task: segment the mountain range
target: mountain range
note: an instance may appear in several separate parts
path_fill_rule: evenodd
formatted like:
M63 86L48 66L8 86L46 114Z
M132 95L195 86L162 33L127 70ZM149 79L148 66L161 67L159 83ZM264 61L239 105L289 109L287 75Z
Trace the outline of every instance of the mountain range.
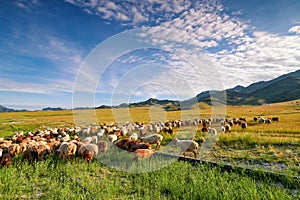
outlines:
M275 103L300 99L300 70L297 71L282 75L276 78L269 81L263 81L257 82L245 87L238 85L236 87L220 91L215 90L213 91L205 91L197 95L195 100L195 98L188 99L183 101L169 100L160 100L152 98L145 101L134 103L128 104L124 103L117 106L113 106L113 108L132 107L159 106L168 111L178 110L183 109L188 109L196 103L196 99L199 102L203 102L211 106L211 97L226 96L226 105L262 105L264 104ZM24 109L22 110L16 110L4 107L0 105L0 112L5 112L28 111ZM104 105L96 107L96 109L100 109L111 108L111 106ZM49 108L49 107L42 110L61 110L61 108ZM213 99L216 101L221 101L223 100L217 99ZM77 109L83 109L82 107Z
M168 111L184 109L188 109L195 104L196 100L200 103L201 101L211 106L211 97L219 97L226 96L226 102L219 99L213 99L216 101L222 101L221 103L225 103L228 105L259 105L282 102L300 99L300 70L282 75L276 78L269 81L263 81L257 82L245 87L238 85L236 87L220 91L215 90L211 91L205 91L195 96L197 99L193 98L182 101L164 100L160 100L152 98L142 102L126 104L121 104L118 106L113 107L140 107L158 105ZM110 108L110 106L101 105L103 106L95 107L99 109L104 108Z

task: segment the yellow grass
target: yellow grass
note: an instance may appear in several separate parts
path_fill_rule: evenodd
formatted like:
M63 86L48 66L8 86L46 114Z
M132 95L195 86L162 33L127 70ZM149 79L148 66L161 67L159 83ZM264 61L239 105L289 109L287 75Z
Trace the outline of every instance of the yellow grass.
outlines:
M70 111L72 110L54 111L19 112L5 113L0 113L0 135L14 134L13 131L31 128L46 127L54 127L73 126L79 123L86 122L84 123L98 122L102 123L125 122L142 122L146 124L152 121L160 121L184 119L209 118L211 117L211 107L200 102L199 109L166 112L160 108L154 107L125 108L113 109L84 110ZM300 108L293 102L287 102L262 106L226 106L226 116L230 118L235 117L246 117L248 122L247 132L264 133L271 133L274 135L284 133L300 133ZM275 122L270 125L266 124L260 125L252 120L254 116L271 117L279 117L280 122ZM234 127L233 131L241 132L242 130L238 127Z
M246 117L248 124L247 130L243 130L238 126L233 127L231 133L222 133L214 149L209 155L213 159L219 161L230 162L239 164L240 161L245 162L258 160L260 162L282 162L286 164L295 171L299 171L300 149L300 106L295 101L261 106L226 106L226 118L241 117ZM145 125L152 121L162 121L183 119L211 118L212 108L206 104L200 103L198 109L166 112L158 107L144 107L125 109L127 108L112 109L84 110L70 111L72 110L54 111L20 112L6 113L0 113L0 136L10 136L18 131L34 131L40 128L42 129L50 127L69 127L77 125L96 123L112 123L117 122L121 123L130 122L143 122ZM253 120L253 116L272 117L279 117L279 122L272 122L272 124L259 124ZM195 137L196 142L200 142L205 134L198 131ZM164 133L165 140L163 144L167 143L174 137ZM221 109L213 112L220 112Z

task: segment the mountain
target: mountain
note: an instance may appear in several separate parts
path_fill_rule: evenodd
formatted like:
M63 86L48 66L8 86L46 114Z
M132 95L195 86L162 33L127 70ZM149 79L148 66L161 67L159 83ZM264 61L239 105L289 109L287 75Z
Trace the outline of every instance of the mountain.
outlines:
M300 70L294 72L283 75L269 81L265 81L254 83L245 88L240 91L240 98L236 98L236 96L231 94L234 92L231 90L226 90L227 98L228 101L231 101L230 105L242 105L246 104L255 105L259 105L267 103L274 103L288 101L295 100L300 98Z
M24 109L20 110L10 109L12 108L7 108L3 106L0 105L0 112L25 112L29 110Z
M193 98L182 101L164 100L160 100L152 98L142 102L133 103L127 104L123 103L118 106L113 106L113 108L132 107L144 107L156 105L161 107L167 111L180 110L189 109L197 103L203 102L211 106L211 99L214 99L214 102L230 105L258 105L288 101L300 99L300 70L294 72L283 75L269 81L262 81L254 83L246 87L238 85L233 88L228 89L221 91L214 90L212 91L205 91L200 93ZM112 107L103 105L96 108L98 109L105 108L110 108ZM225 96L226 98L226 102L223 101Z
M153 98L149 98L148 100L140 102L127 104L125 103L123 103L117 106L110 106L102 105L98 107L95 108L97 109L114 108L119 108L136 107L143 107L158 106L162 108L167 111L178 110L180 109L180 101L166 100L160 100Z
M203 102L211 104L210 100L211 96L226 95L226 100L228 105L259 105L263 104L274 103L293 100L300 99L300 70L294 72L283 75L269 81L263 81L257 82L245 87L239 85L233 88L222 91L206 91L201 93L196 96L198 101L199 102Z
M48 108L43 108L42 111L58 111L63 110L63 109L59 107L55 108L47 107Z
M180 108L180 101L166 100L160 100L152 98L149 98L149 99L143 102L133 103L129 104L129 107L137 107L154 106L159 106L163 108L164 110L169 111L179 110Z

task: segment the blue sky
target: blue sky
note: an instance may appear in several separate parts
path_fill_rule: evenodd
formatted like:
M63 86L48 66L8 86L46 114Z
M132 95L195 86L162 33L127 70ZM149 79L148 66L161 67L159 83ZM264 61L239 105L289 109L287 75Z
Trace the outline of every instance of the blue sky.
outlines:
M73 97L74 91L93 96L92 100L75 104L82 106L109 104L124 102L145 100L151 97L160 98L183 99L192 97L203 90L229 88L239 84L246 86L257 81L272 79L280 75L300 69L300 1L296 0L285 1L281 0L221 1L155 0L145 1L126 0L122 1L113 1L93 0L89 1L67 0L63 1L31 0L2 0L0 6L0 105L16 108L39 109L48 106L70 108L74 105ZM99 76L99 67L106 58L95 54L103 48L103 43L113 37L120 37L124 42L110 44L112 54L124 45L127 39L121 34L132 29L142 29L140 37L163 49L151 49L143 48L125 52L105 67L105 72ZM86 63L93 65L87 76L82 79L83 85L76 84L85 68ZM85 90L85 84L93 87L93 91ZM98 59L91 62L93 56ZM188 51L197 47L194 52ZM164 45L167 40L168 45Z

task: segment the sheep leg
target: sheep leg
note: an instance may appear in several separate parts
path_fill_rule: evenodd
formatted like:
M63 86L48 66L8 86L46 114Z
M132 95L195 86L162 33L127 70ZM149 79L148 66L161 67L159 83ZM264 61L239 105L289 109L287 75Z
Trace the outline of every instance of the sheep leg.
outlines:
M160 146L160 143L157 143L156 148L154 149L159 150Z

